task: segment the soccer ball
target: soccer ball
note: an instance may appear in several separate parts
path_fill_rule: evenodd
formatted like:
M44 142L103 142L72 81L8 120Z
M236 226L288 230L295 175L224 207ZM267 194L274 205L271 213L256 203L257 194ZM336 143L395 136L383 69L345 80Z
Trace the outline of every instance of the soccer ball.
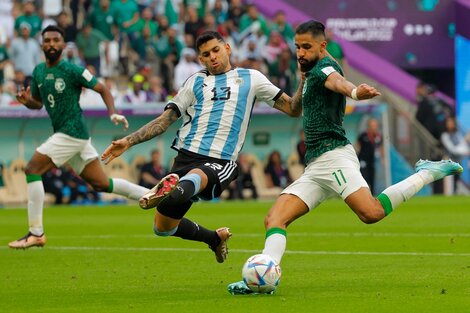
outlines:
M245 263L242 270L242 274L243 280L248 287L255 293L269 293L275 290L279 283L280 282L281 272L280 266L268 255L264 254L257 254L250 257Z

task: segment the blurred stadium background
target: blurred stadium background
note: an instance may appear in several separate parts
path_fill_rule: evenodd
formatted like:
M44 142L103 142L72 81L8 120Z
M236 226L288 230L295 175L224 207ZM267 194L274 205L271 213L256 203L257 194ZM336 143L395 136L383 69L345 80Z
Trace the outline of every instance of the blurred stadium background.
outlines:
M13 96L17 89L28 84L31 67L38 57L19 50L23 32L28 31L32 40L40 44L40 30L48 24L57 24L66 30L67 47L64 57L91 70L112 89L119 110L129 118L131 129L126 133L109 123L104 105L94 92L84 90L81 100L94 145L100 153L114 139L135 130L162 112L164 106L196 63L193 49L195 35L206 29L218 29L233 47L232 61L235 65L259 69L285 90L292 93L296 86L295 57L292 31L298 23L313 18L323 21L331 35L330 51L343 65L347 78L355 83L366 82L379 88L383 96L367 102L349 100L345 124L349 139L354 143L370 117L379 119L386 152L383 159L377 158L376 191L411 174L414 163L420 158L439 159L451 156L436 135L415 118L419 100L416 87L421 80L433 90L433 97L450 108L457 118L460 133L466 134L470 129L470 91L469 87L470 65L468 54L470 50L470 0L391 0L387 1L343 0L317 0L306 6L304 1L170 0L157 1L147 0L49 0L25 1L1 0L0 5L0 78L2 82L0 92L0 127L2 176L0 194L0 206L24 204L26 200L26 188L21 172L21 160L28 160L36 147L52 133L45 110L31 111L18 104ZM243 151L255 158L261 168L255 175L262 175L270 152L278 149L294 180L302 166L295 154L302 120L287 118L260 103L256 107ZM133 148L122 157L122 164L107 168L108 174L138 180L138 165L150 159L151 150L159 149L164 167L169 167L174 153L169 147L176 131L176 126L161 137ZM425 190L421 193L468 194L470 179L467 158L462 158L465 170L456 189L449 179ZM261 179L257 181L259 190L268 188Z

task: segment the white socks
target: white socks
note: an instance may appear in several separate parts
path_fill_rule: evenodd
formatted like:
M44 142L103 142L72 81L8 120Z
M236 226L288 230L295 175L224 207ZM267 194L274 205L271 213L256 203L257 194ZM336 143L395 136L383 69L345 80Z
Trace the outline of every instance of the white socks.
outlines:
M132 183L126 180L118 178L111 178L113 187L114 188L110 191L113 193L124 196L130 199L137 200L138 200L150 190L146 188Z
M412 175L400 182L389 187L381 193L384 194L388 197L391 203L393 209L394 209L403 202L408 200L418 192L426 185L432 183L434 179L430 172L426 170L422 170Z
M45 194L44 188L42 180L35 181L27 183L28 202L28 213L29 231L33 234L39 236L44 233L43 224L43 209Z
M281 260L286 248L286 236L283 234L278 233L274 233L274 234L268 236L265 241L265 246L262 252L264 254L266 254L272 257L277 264L280 264Z

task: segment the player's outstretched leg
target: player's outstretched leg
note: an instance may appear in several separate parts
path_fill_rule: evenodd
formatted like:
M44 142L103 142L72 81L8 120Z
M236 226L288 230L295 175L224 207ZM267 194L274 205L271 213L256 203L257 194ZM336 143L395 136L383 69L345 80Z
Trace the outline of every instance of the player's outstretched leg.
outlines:
M450 175L461 173L463 169L461 165L450 160L433 161L425 160L419 160L415 165L415 169L416 173L400 182L389 187L382 192L377 198L381 203L386 215L388 215L403 202L408 200L418 192L426 185Z
M46 237L43 232L43 234L39 236L35 235L30 232L28 232L28 234L23 237L19 239L9 243L9 247L15 249L25 249L36 246L39 247L43 247L46 243Z
M162 200L166 199L169 195L177 186L179 182L179 176L176 174L170 174L161 179L161 180L158 184L147 193L139 199L139 204L142 209L148 209L152 208L157 207Z

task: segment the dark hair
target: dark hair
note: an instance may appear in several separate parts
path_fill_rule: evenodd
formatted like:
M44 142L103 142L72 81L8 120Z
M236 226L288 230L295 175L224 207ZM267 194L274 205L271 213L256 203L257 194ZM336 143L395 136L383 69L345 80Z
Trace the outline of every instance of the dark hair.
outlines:
M41 34L43 37L45 33L48 32L57 32L61 34L62 38L64 38L64 31L59 27L55 25L48 25L47 27L42 30Z
M221 42L225 43L225 41L220 33L215 31L205 31L199 36L198 37L196 41L196 46L198 53L199 51L200 46L209 41L213 39L215 39Z
M303 34L308 33L313 34L311 35L315 37L320 36L326 37L325 34L325 27L321 22L314 20L310 20L299 25L296 29L295 33L298 34Z

